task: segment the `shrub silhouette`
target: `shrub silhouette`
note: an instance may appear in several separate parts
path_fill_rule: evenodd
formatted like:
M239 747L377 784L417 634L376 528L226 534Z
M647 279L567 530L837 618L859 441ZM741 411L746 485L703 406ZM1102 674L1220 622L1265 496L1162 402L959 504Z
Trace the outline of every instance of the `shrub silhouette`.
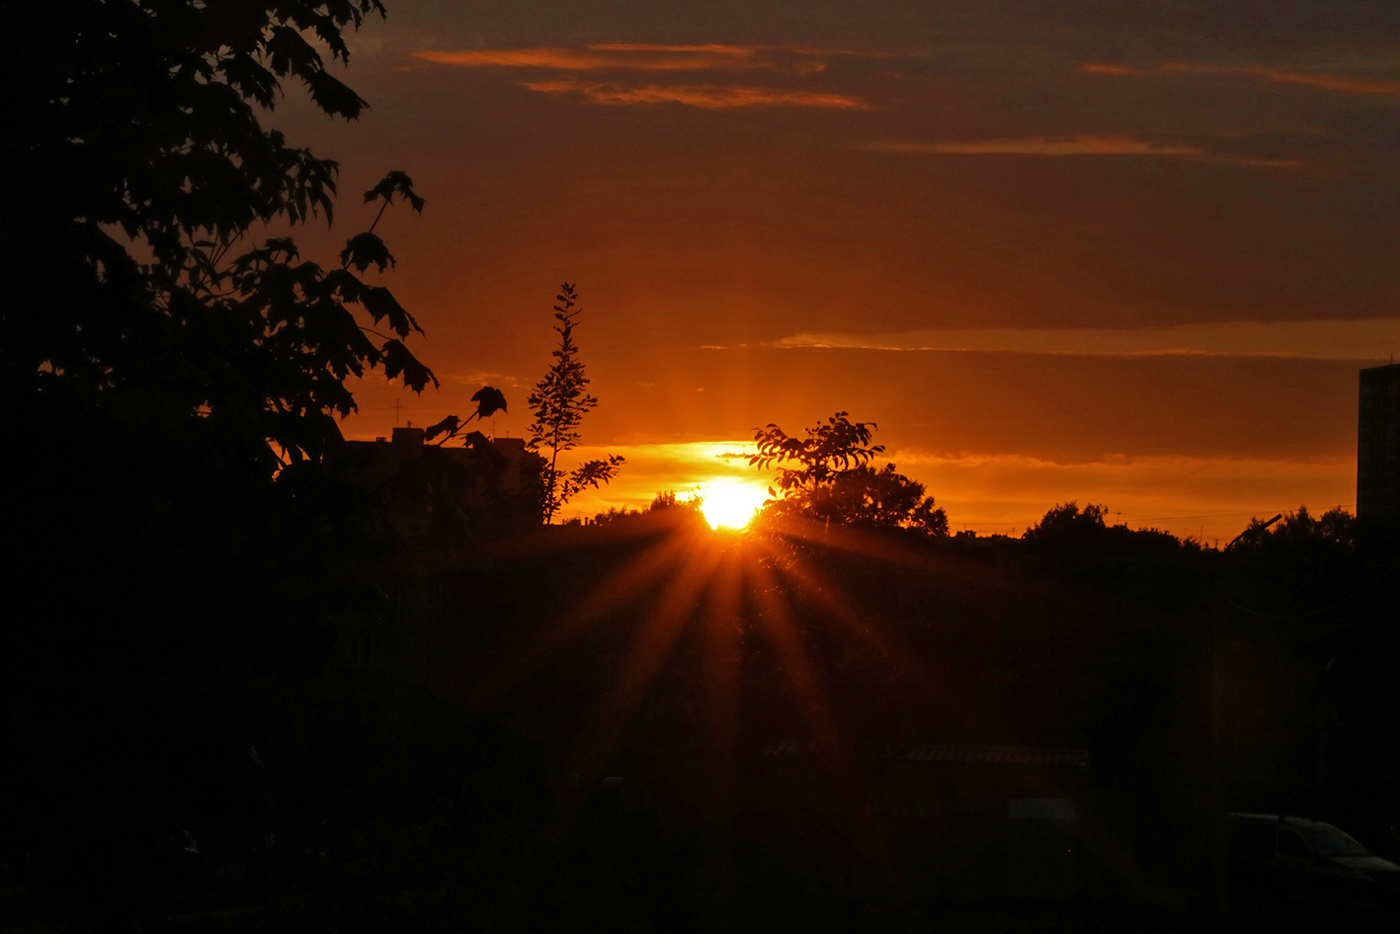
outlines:
M925 492L924 485L897 472L892 463L877 471L869 463L884 451L883 445L871 445L875 424L851 422L847 412L840 412L804 432L804 437L789 436L775 424L754 431L758 453L746 456L750 464L761 469L777 466L776 490L764 509L770 518L798 517L825 523L860 527L912 529L934 537L948 536L947 515Z

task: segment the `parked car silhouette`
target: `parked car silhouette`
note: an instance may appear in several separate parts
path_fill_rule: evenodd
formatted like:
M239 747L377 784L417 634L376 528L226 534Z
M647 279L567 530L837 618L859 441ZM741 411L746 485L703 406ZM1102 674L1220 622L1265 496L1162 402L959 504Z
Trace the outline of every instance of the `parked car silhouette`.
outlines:
M1305 818L1270 814L1230 813L1230 889L1237 902L1276 905L1280 907L1301 906L1321 909L1382 908L1400 905L1400 866L1368 852L1362 845L1336 826Z

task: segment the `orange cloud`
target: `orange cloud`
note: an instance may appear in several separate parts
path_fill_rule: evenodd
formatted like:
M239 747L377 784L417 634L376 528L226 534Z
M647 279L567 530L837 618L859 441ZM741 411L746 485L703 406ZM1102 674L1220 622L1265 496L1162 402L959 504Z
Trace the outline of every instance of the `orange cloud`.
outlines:
M1203 150L1193 147L1158 144L1127 137L1076 136L1072 137L1038 137L991 139L959 141L893 141L871 144L868 148L889 152L918 154L927 153L958 154L1009 154L1051 156L1096 155L1176 155L1199 156L1204 154Z
M1260 67L1240 70L1242 74L1263 78L1274 83L1295 84L1338 93L1400 97L1400 81L1371 79L1337 74L1299 72Z
M1083 63L1078 67L1084 73L1122 76L1147 74L1150 70L1165 73L1213 76L1241 76L1261 79L1272 83L1298 85L1335 93L1400 97L1400 81L1370 78L1334 73L1300 71L1260 66L1220 66L1178 62L1168 62L1149 68L1101 63Z
M802 76L826 71L825 57L840 56L884 57L884 53L861 53L813 48L757 45L628 43L595 43L580 49L549 47L511 49L417 52L413 57L431 62L462 67L534 68L570 72L594 71L647 72L769 70ZM870 104L859 98L843 94L788 91L748 86L723 86L716 84L697 84L633 86L622 82L589 82L560 79L525 83L524 87L544 93L576 94L593 101L612 105L671 102L711 109L757 106L800 106L833 109L866 109Z
M478 370L473 370L460 373L454 373L446 376L447 381L469 387L496 386L522 387L525 383L521 378L512 375L492 371Z
M844 348L848 349L989 351L1096 356L1158 356L1162 355L1269 356L1361 361L1380 359L1400 346L1400 317L1268 322L1238 321L1137 328L1021 329L1002 328L921 330L887 334L803 333L782 338L768 345L777 348Z
M1126 75L1136 75L1143 74L1146 70L1136 67L1102 63L1081 63L1079 67L1080 71L1091 74Z
M653 47L594 46L584 49L547 48L453 51L429 51L414 53L417 58L437 63L466 67L534 67L573 71L615 69L653 71L673 71L770 67L765 63L756 63L751 60L751 51L740 47L710 46L693 46Z
M548 47L509 49L416 52L413 57L426 61L463 67L531 67L570 71L610 70L665 71L767 69L805 74L823 71L828 66L820 58L854 53L830 52L819 49L709 44L597 43L579 49ZM792 62L793 55L807 60ZM780 52L777 57L763 53Z
M1125 136L1073 136L1069 137L1038 137L948 141L912 141L890 140L867 144L864 148L876 151L905 154L946 154L963 155L1000 154L1055 157L1116 155L1123 156L1183 157L1196 160L1258 166L1295 166L1297 162L1215 153L1193 146L1156 143Z
M666 44L644 43L619 43L591 43L588 48L601 51L652 52L682 52L693 53L700 52L741 57L749 57L759 46L741 46L722 44Z
M627 86L622 84L581 82L571 78L539 82L527 82L524 86L533 91L555 94L579 94L596 103L612 105L676 103L708 109L722 109L757 106L793 106L851 110L866 109L871 105L861 99L850 95L789 91L762 87L707 84Z

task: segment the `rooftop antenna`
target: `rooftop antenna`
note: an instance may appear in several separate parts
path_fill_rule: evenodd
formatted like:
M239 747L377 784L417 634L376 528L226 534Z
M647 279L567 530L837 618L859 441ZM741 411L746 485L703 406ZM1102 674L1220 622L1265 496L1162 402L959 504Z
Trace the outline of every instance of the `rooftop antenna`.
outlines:
M396 397L395 404L395 428L399 427L400 409L400 399Z

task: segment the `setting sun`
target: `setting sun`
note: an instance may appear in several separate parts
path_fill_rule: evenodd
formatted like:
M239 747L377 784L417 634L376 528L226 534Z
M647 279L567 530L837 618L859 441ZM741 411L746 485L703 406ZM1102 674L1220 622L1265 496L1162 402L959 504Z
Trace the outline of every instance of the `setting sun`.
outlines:
M703 514L712 528L742 529L750 523L767 496L765 488L742 482L713 482L701 488Z

